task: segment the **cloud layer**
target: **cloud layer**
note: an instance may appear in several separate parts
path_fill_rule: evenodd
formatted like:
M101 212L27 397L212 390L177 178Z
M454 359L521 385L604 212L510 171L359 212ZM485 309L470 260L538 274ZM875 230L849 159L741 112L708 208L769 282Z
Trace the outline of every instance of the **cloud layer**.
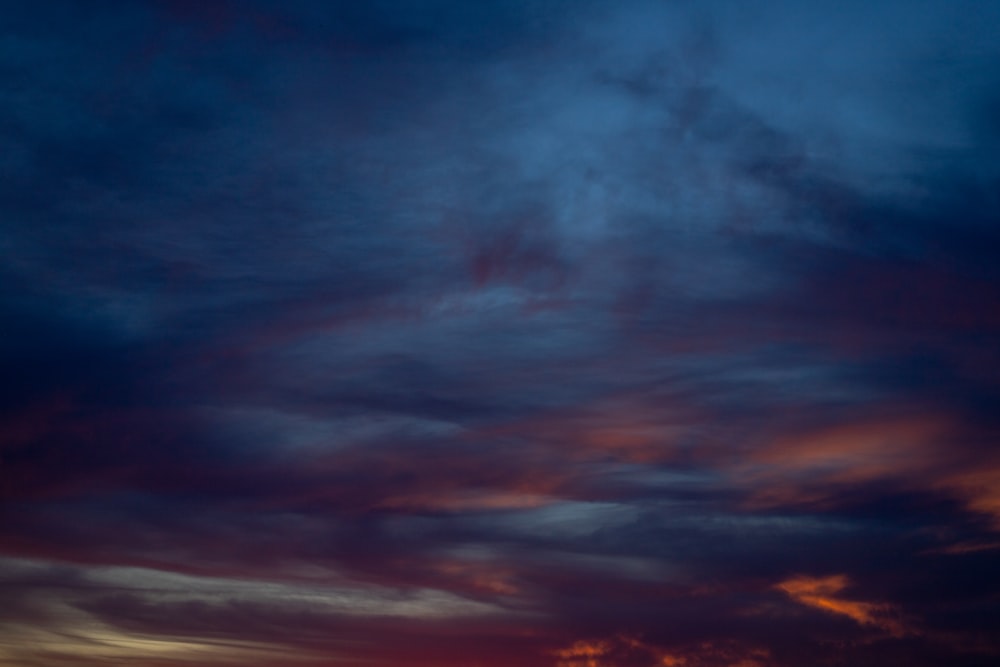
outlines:
M12 665L383 665L509 667L795 667L801 665L992 665L997 659L1000 550L1000 309L1000 176L994 156L1000 145L1000 8L989 2L606 2L298 1L90 3L65 1L9 9L0 32L0 372L0 661Z

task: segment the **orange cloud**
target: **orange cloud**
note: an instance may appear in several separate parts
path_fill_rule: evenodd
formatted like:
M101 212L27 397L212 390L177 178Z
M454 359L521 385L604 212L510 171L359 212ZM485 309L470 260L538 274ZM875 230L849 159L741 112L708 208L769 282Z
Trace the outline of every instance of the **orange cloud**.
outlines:
M918 418L873 420L852 423L779 439L753 453L747 467L748 472L791 474L832 482L860 482L887 477L905 475L934 465L941 458L934 445L947 430L948 424L940 418L922 417Z
M434 569L441 574L461 582L467 588L480 593L508 596L518 593L519 589L512 581L513 574L511 570L496 566L488 562L476 562L452 560L440 563Z
M567 648L551 652L558 660L555 667L614 667L624 662L628 664L640 663L658 667L766 667L772 664L771 655L767 649L746 646L733 641L713 642L703 642L693 645L665 648L650 644L633 637L621 635L614 638L597 641L578 641Z
M958 499L971 511L991 516L1000 529L1000 457L988 460L962 452L963 430L953 421L943 416L924 416L871 419L780 437L765 445L749 451L742 460L726 466L733 480L748 490L750 508L767 508L791 504L807 504L822 506L845 486L892 479L913 490L944 493Z
M556 502L557 498L528 491L522 492L514 491L480 491L446 490L438 493L429 491L400 495L391 495L375 503L374 507L380 509L406 510L472 511L525 509L537 508Z
M611 646L609 642L603 641L578 641L567 648L553 651L553 655L558 658L557 667L608 667L603 658L611 652Z
M897 619L892 617L894 610L889 604L854 601L838 596L850 583L845 574L822 577L797 576L778 583L775 587L786 594L798 603L834 614L846 616L861 625L878 627L895 636L902 636L909 633Z
M1000 529L1000 463L980 463L977 467L959 471L947 476L939 482L940 486L960 496L971 510L992 516L996 529Z
M494 429L492 435L513 436L549 448L574 461L613 460L638 464L651 464L667 462L678 457L677 439L699 423L694 409L686 405L654 403L642 396L624 394L599 400L568 410L555 410Z
M940 553L952 555L961 555L989 551L1000 550L1000 541L963 541L938 549L932 549L925 553Z
M755 508L766 508L790 504L823 505L841 487L889 479L900 480L917 488L934 488L940 482L940 470L949 463L949 452L945 446L951 424L942 417L921 417L872 419L783 436L750 452L740 461L728 466L731 477L750 492L749 505Z

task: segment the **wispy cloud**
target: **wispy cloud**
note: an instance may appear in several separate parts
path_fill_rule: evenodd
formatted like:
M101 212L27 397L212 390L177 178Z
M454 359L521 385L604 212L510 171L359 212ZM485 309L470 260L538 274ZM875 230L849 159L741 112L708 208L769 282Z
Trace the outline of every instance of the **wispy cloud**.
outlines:
M898 613L889 604L860 601L844 598L841 594L849 585L849 579L844 575L831 575L823 577L796 576L776 584L777 588L799 603L834 614L843 615L864 626L872 626L901 637L909 632L905 626L898 618Z

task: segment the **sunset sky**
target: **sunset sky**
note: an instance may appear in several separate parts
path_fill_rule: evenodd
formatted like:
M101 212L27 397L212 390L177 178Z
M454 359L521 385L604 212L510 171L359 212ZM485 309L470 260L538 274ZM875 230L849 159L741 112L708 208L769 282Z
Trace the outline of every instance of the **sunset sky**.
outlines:
M0 0L0 667L985 667L1000 664L1000 6L995 0L37 0Z

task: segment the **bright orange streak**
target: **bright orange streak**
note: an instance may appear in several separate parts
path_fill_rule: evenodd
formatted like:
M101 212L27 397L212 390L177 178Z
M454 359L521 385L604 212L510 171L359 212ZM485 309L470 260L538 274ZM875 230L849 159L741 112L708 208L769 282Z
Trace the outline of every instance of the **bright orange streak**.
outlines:
M704 642L694 645L672 647L668 649L650 644L633 637L620 635L606 640L589 640L577 641L567 648L550 652L557 658L556 667L616 667L624 661L628 664L641 664L660 667L747 667L765 667L772 664L770 652L766 649L745 646L734 642Z
M896 619L886 617L892 612L891 606L886 604L855 601L842 598L836 595L848 586L850 580L844 575L833 575L819 578L804 576L798 576L779 583L775 587L782 591L801 604L850 618L861 625L875 626L889 632L895 636L907 635L907 630Z
M606 642L601 641L597 642L577 641L571 647L552 652L559 660L556 667L605 667L601 658L610 652L610 645Z

